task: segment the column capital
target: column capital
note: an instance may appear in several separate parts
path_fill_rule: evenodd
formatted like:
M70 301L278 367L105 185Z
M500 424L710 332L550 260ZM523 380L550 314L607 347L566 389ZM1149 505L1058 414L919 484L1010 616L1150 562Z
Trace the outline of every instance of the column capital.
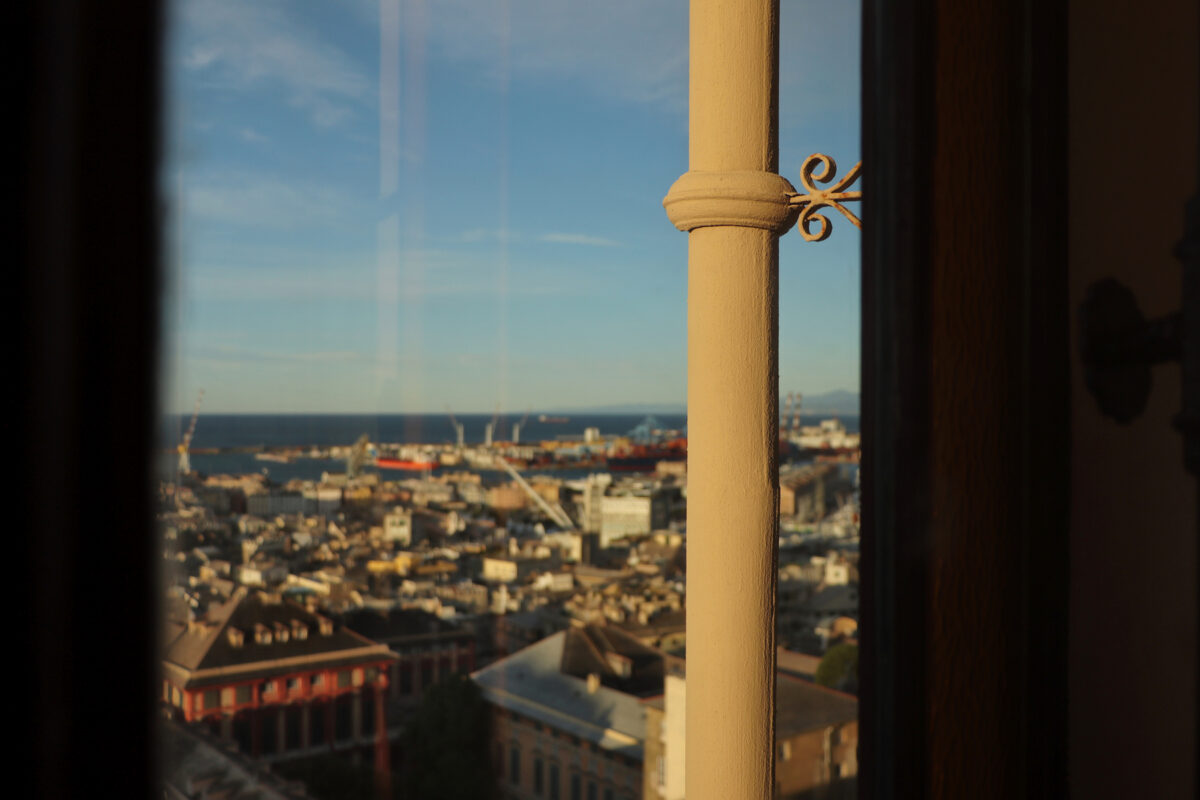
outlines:
M728 226L764 229L782 235L795 223L800 209L790 202L796 191L788 181L775 173L762 171L704 171L692 170L680 177L671 187L663 202L668 217L677 228L684 231L711 226Z

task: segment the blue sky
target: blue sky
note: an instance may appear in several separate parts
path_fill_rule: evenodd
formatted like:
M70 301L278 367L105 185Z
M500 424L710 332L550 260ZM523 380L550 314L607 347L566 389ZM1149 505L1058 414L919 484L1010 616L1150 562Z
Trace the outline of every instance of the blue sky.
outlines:
M170 410L189 410L199 387L211 412L384 412L520 410L684 401L686 392L686 236L669 225L661 197L687 166L687 0L329 0L319 3L266 0L175 0L168 54L168 157L162 177L169 229L164 401ZM832 154L843 172L859 159L858 3L823 0L781 0L780 172L797 186L800 163L814 150ZM811 245L793 231L780 242L780 389L814 393L859 387L859 232L838 216L831 239Z

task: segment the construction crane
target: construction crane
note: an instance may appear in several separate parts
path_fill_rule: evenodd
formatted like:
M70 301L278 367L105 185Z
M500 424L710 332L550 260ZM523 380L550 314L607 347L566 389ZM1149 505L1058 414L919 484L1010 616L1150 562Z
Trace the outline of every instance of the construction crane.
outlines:
M191 472L189 452L191 443L195 432L204 391L200 389L195 402L193 414L188 427L177 449L179 454L178 469L180 475L185 475Z
M575 530L575 525L565 511L558 504L552 505L536 492L517 470L502 456L496 455L494 459L540 508L553 521L566 530Z
M462 450L464 446L464 425L458 422L450 409L448 404L445 409L455 431L456 441L456 446L458 450Z
M531 409L526 412L519 422L514 425L513 428L512 440L514 445L519 444L520 442L520 433L531 412Z
M348 478L356 478L360 473L369 456L370 444L368 435L364 433L358 439L348 452L346 460L346 473Z
M488 448L492 446L497 423L500 415L500 407L497 403L493 419L485 426L485 439L484 446Z

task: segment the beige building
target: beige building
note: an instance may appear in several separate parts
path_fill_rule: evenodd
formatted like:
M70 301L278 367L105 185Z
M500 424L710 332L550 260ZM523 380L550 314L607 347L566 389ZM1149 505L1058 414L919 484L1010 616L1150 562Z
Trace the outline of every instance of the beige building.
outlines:
M508 484L489 488L486 495L486 504L497 511L512 511L525 508L529 501L525 491L515 484Z
M412 541L412 512L400 507L394 507L383 519L383 540L404 547L411 545Z
M633 800L643 795L643 752L648 706L646 699L662 690L661 655L611 628L591 626L561 631L472 675L492 708L492 763L500 797L557 800Z
M669 521L669 508L667 499L664 494L658 491L651 492L608 495L600 498L601 519L599 533L599 543L601 548L609 546L612 542L627 536L648 534L655 530L666 528Z
M835 471L834 466L829 464L816 464L803 467L789 474L780 475L779 508L780 516L798 517L803 521L817 521L825 516L827 504L827 484Z
M814 789L857 775L858 710L856 697L781 674L776 679L775 798L805 798ZM685 800L686 751L685 726L687 694L685 667L681 659L673 659L665 678L663 695L648 703L643 800Z

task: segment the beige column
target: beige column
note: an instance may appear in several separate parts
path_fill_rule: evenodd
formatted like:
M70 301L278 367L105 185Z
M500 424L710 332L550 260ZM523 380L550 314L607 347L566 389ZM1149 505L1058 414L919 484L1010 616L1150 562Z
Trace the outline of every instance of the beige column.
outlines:
M686 789L689 800L773 797L774 635L778 510L777 239L796 219L788 198L794 188L777 173L778 0L692 0L690 28L690 170L672 186L664 205L673 224L689 232L688 349L688 505Z

